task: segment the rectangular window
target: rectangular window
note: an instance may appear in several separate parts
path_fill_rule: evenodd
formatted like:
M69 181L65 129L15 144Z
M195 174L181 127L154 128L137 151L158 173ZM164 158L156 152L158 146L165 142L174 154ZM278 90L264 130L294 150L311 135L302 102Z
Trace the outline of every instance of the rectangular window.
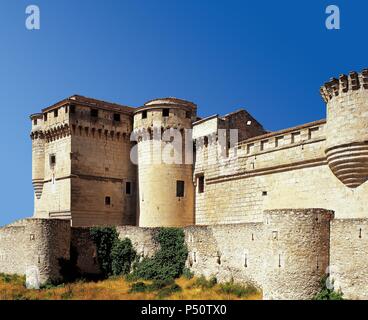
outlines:
M176 196L179 197L184 197L184 181L182 181L178 180L176 184Z
M90 112L90 116L96 118L98 117L98 110L96 109L91 109Z
M308 138L311 139L315 138L317 134L317 132L319 129L319 127L313 127L315 128L310 128L308 131Z
M47 121L47 113L45 113L44 116L44 121Z
M163 109L162 112L162 116L164 117L168 117L169 115L169 109Z
M58 109L54 110L54 117L57 118L58 116Z
M51 154L49 158L50 166L55 166L56 162L56 156L55 154Z
M283 145L284 143L284 136L278 136L280 137L276 137L275 140L275 147L279 147Z
M131 188L132 190L131 186L131 182L126 182L126 194L130 195L132 191Z
M121 120L120 114L116 113L113 115L113 120L117 122L120 122Z
M146 111L142 111L142 119L146 119L147 117L147 111L145 110Z
M69 113L68 112L68 106L65 106L65 114Z
M186 111L186 118L189 119L191 118L191 112L190 111Z
M74 105L70 105L70 113L74 114L76 110L76 106Z
M37 125L37 119L34 119L33 122L34 125Z
M263 140L262 142L261 140L260 150L263 151L267 149L268 141L269 140Z
M204 176L199 176L198 179L198 193L203 193L204 191Z
M106 196L105 199L105 205L109 206L110 204L111 206L111 197L110 196Z
M254 143L250 144L248 144L247 147L247 154L253 153L254 151Z

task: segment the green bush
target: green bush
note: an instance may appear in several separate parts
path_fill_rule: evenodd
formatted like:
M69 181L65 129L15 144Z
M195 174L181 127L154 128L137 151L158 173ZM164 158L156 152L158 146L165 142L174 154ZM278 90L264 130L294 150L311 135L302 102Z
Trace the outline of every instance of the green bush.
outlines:
M331 289L327 288L327 280L329 276L330 275L327 275L323 277L320 283L321 287L321 289L319 293L312 299L315 300L344 300L343 297L343 293L340 291L335 292L333 288ZM333 286L333 281L332 284Z
M213 276L208 280L202 275L202 276L195 280L193 287L198 287L202 289L210 289L214 287L217 283L217 278Z
M182 229L174 228L160 228L153 238L159 243L160 248L152 258L145 258L135 266L132 277L147 280L168 280L177 278L181 276L183 272L188 253L184 240L185 237Z
M114 275L125 275L130 272L132 263L136 257L136 253L129 239L120 240L115 227L93 227L90 232L97 249L97 257L101 271L104 277L108 277Z
M149 291L148 290L148 288L146 284L142 282L136 282L138 283L133 283L129 290L130 293L145 292Z
M257 293L257 288L252 285L243 286L243 285L232 282L234 281L230 281L219 285L220 286L219 291L225 294L234 295L240 298L249 296L250 295Z
M90 231L93 240L96 246L97 252L97 259L103 276L107 277L112 275L112 261L111 254L113 246L118 237L115 227L93 227Z
M158 291L157 297L158 299L162 299L167 297L173 294L174 293L182 291L182 288L178 285L175 283L171 285L163 288Z
M188 268L185 267L183 270L183 274L182 272L183 277L189 280L193 278L194 277L194 273Z
M131 266L136 256L136 253L131 242L131 240L126 238L127 239L121 240L117 239L113 245L111 255L112 264L111 268L114 275L128 275L131 270Z
M156 280L151 284L146 284L142 282L139 282L133 283L129 291L131 293L153 292L157 291L157 298L160 299L167 297L176 292L178 292L182 290L180 286L176 284L173 280Z

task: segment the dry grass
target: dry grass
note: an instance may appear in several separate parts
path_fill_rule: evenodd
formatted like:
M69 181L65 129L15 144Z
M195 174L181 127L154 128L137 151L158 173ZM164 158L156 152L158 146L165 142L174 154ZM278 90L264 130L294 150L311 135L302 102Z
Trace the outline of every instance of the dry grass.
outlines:
M130 293L129 291L131 284L121 277L113 278L96 282L79 282L38 290L29 290L24 287L25 277L0 275L0 300L14 300L18 299L37 300L135 300L157 299L157 292ZM189 280L184 278L176 279L176 282L183 290L173 294L167 299L174 300L236 300L241 299L234 295L221 293L220 288L218 284L209 289L203 289L194 285L196 280L195 278ZM257 293L250 296L241 298L244 300L253 300L262 299L261 293Z

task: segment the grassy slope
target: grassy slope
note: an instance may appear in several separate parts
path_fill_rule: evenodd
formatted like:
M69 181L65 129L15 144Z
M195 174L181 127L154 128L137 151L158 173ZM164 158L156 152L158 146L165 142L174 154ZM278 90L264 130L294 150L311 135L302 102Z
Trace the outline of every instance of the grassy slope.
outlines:
M134 300L157 299L157 292L135 293L129 293L129 289L131 284L121 277L113 278L97 282L79 282L41 290L27 290L24 286L25 277L15 276L0 275L0 300L29 299L34 299L45 300L49 299L56 300L65 299L88 300ZM197 279L190 279L180 278L175 281L183 290L173 294L167 299L174 300L201 300L205 299L212 300L231 300L240 299L235 295L222 293L218 284L209 289L202 289L193 285ZM249 300L262 299L260 292L252 295L241 298L244 300Z

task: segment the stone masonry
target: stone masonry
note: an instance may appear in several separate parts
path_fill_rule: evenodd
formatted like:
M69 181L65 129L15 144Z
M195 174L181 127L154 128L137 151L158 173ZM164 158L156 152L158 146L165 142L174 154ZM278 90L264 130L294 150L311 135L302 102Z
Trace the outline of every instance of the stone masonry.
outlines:
M25 274L28 267L39 266L42 281L59 277L58 258L66 259L72 254L71 247L78 252L78 267L86 273L98 273L95 250L87 228L100 225L117 225L120 236L130 238L140 256L152 255L158 249L152 238L157 227L181 227L185 230L186 242L190 252L187 264L196 274L215 275L221 282L229 279L253 283L263 289L265 299L310 299L318 290L319 279L328 272L335 281L335 288L342 290L347 298L366 299L368 290L366 271L368 264L367 224L368 166L368 69L330 79L319 90L327 106L327 115L324 119L270 133L245 110L238 110L224 116L214 115L204 118L197 117L197 106L192 102L175 98L154 99L137 108L107 102L75 95L51 105L32 115L32 178L35 207L33 218L20 221L0 229L0 272ZM166 155L172 162L164 162L156 157Z

